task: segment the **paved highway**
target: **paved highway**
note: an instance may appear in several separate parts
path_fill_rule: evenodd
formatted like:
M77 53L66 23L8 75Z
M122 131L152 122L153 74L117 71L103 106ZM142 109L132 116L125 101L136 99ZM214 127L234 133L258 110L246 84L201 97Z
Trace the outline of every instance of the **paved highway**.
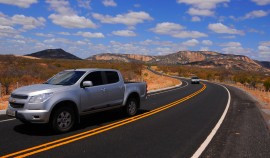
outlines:
M162 157L166 158L183 157L191 157L200 147L207 138L220 119L226 108L229 97L227 90L223 87L215 84L205 82L202 84L190 85L188 80L183 80L183 84L179 87L166 91L153 93L149 95L147 100L143 103L139 114L132 118L127 118L118 110L89 115L82 118L82 123L75 129L71 132L64 134L56 135L47 127L43 125L25 125L16 120L4 121L10 119L5 116L0 116L0 157L92 157L115 157L119 158L134 157ZM217 142L225 139L227 132L221 132L227 130L223 125L206 150L202 156L205 157L215 157L223 152L229 143L225 141L222 145ZM225 125L233 122L227 120L232 120L234 118L225 118ZM238 98L234 95L233 101ZM267 142L262 144L267 147ZM227 153L230 157L234 156Z
M222 87L214 84L204 83L206 84L190 85L187 81L183 81L182 86L171 90L151 94L143 104L139 114L133 118L125 118L119 110L111 111L90 115L83 118L81 124L73 131L66 134L56 135L47 127L42 125L25 125L16 120L0 122L0 131L1 135L0 144L0 155L12 157L20 156L47 157L73 157L77 156L84 157L177 157L191 157L210 133L220 118L226 106L228 99L228 92ZM7 119L2 116L2 120Z

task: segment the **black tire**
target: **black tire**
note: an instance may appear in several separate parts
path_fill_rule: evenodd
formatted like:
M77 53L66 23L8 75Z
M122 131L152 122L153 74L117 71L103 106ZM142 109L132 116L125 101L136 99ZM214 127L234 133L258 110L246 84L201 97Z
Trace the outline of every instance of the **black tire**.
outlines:
M124 109L125 114L130 117L136 115L136 112L137 114L139 103L138 105L138 100L134 98L129 98L127 101L125 106Z
M75 123L75 114L73 109L69 107L61 107L57 109L56 110L53 114L51 120L51 125L54 131L58 133L62 133L67 132L72 129Z

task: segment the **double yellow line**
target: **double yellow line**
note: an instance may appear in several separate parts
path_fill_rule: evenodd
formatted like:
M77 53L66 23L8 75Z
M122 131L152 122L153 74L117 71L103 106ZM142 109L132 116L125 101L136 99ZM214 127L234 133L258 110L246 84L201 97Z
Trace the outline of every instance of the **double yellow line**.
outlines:
M171 103L158 108L148 112L129 118L110 124L97 128L84 132L71 136L40 145L36 146L23 150L13 153L0 157L1 158L15 157L18 158L26 157L32 155L42 152L61 146L80 140L100 133L119 127L130 123L141 119L155 114L160 112L177 105L183 102L192 98L200 93L206 89L206 85L204 84L203 83L203 87L199 90L183 98Z

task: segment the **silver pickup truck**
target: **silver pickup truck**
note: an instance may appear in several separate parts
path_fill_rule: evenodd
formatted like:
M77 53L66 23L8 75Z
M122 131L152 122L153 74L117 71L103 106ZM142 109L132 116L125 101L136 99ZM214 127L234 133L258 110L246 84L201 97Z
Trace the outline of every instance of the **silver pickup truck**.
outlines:
M9 105L7 111L7 115L15 117L25 123L49 123L56 132L68 132L75 124L80 122L80 116L86 114L118 108L123 108L124 112L129 116L134 116L140 107L141 101L146 98L147 92L147 87L145 82L135 83L136 82L125 83L120 72L112 69L75 69L71 70L66 70L57 74L44 83L22 87L13 91L9 99Z

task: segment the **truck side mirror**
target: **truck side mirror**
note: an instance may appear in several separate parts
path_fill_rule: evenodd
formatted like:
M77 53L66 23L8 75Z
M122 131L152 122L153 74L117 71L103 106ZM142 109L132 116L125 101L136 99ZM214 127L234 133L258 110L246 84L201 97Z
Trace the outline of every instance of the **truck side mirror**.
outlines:
M93 85L92 81L84 81L82 85L83 88L88 87L92 87Z

